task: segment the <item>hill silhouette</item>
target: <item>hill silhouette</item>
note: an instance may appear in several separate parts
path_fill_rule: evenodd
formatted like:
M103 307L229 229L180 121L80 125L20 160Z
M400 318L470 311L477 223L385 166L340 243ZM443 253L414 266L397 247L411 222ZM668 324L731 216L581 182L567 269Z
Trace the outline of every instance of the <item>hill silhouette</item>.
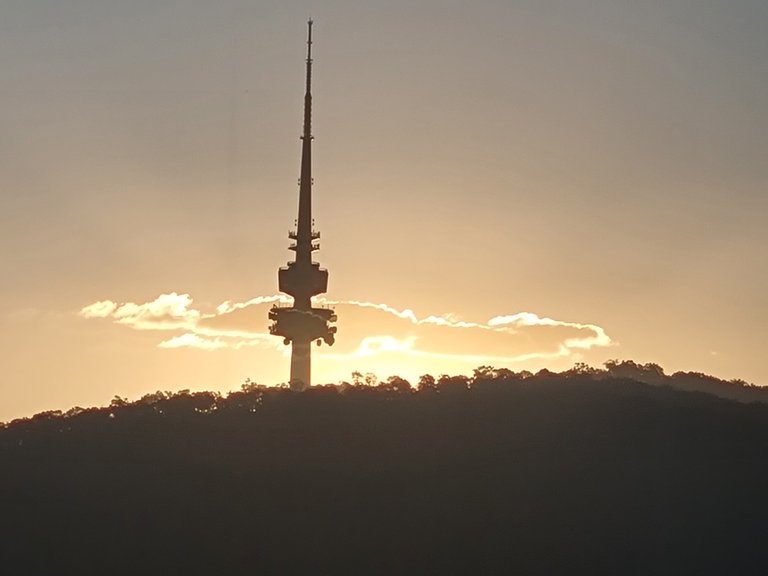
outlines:
M0 504L2 527L0 554L5 573L284 574L764 574L768 565L768 408L762 388L691 373L666 376L658 366L610 361L602 371L581 365L559 375L544 370L535 375L482 366L471 376L423 376L415 387L397 376L380 383L371 375L355 374L352 382L298 392L246 383L241 391L224 396L209 392L154 393L132 403L118 397L107 407L43 413L0 427ZM741 402L674 387L713 391Z

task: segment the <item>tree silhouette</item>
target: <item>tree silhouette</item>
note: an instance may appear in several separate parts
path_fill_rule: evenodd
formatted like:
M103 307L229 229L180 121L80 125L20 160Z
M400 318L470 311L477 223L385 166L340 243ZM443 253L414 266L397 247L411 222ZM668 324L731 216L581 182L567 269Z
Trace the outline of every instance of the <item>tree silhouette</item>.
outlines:
M560 374L544 371L534 374L480 365L471 376L421 376L415 389L398 375L379 381L357 372L352 383L318 386L303 392L245 382L240 390L224 395L208 392L154 392L132 402L117 396L107 407L48 411L0 426L0 553L6 573L84 573L97 572L215 574L350 574L762 574L768 562L766 539L768 455L768 409L764 390L741 382L727 382L698 373L665 374L657 365L612 361L600 370L580 364ZM715 396L740 396L740 403Z

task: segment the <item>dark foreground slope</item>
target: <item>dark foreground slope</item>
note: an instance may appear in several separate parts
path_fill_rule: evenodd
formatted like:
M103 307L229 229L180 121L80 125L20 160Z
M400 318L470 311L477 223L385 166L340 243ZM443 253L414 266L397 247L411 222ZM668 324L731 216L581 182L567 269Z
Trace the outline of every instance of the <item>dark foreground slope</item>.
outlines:
M522 380L489 378L467 389L459 382L415 393L400 388L328 388L299 393L255 389L223 399L211 394L181 394L62 417L46 414L0 429L0 560L4 573L265 574L768 574L768 407L609 378L542 376Z

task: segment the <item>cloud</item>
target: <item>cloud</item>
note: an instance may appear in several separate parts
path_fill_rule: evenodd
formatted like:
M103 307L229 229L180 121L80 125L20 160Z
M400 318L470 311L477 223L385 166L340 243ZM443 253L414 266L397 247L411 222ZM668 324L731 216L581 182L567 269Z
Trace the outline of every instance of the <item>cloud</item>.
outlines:
M111 316L112 314L118 307L116 303L109 300L99 301L81 309L80 314L86 318L106 318Z
M396 361L432 359L470 364L506 363L511 364L539 359L581 359L583 351L615 345L603 328L594 324L558 320L528 312L494 316L486 322L463 321L451 313L419 317L410 309L399 310L388 305L361 301L338 301L318 299L319 303L334 306L340 319L338 342L333 348L323 347L317 349L316 356L319 361L331 362L364 358ZM286 297L277 295L256 297L244 302L224 302L210 311L197 310L190 295L173 292L143 304L129 303L118 304L110 300L99 301L82 308L79 315L88 319L108 319L136 330L170 331L178 333L157 345L167 349L190 348L212 351L256 346L288 353L281 340L268 333L267 311L273 304L289 302Z
M112 318L118 323L127 325L137 329L148 330L163 330L185 328L192 328L200 318L200 312L189 308L193 301L188 294L178 294L174 292L169 294L163 294L151 302L142 304L128 303L118 304L110 300L99 301L81 309L79 314L86 318Z
M356 351L356 355L361 356L370 356L384 352L412 352L415 344L415 339L411 338L404 340L400 340L390 336L372 336L363 338Z
M495 317L484 323L461 320L452 315L418 317L409 310L399 311L385 305L356 302L328 302L334 305L340 318L348 319L338 339L340 346L322 353L337 360L396 351L413 357L460 361L466 363L514 363L538 359L575 357L582 350L613 345L612 341L601 327L595 325L555 320L527 312Z
M196 348L206 350L214 350L228 347L227 343L218 338L214 339L209 339L201 337L194 333L188 332L165 341L161 342L157 347L164 348L180 348L185 347Z
M596 346L611 346L613 343L602 327L592 324L584 324L559 321L548 318L542 318L533 313L523 312L512 315L493 317L487 324L492 327L510 327L514 330L515 328L541 326L573 328L584 333L586 335L567 339L563 344L566 349L589 349Z

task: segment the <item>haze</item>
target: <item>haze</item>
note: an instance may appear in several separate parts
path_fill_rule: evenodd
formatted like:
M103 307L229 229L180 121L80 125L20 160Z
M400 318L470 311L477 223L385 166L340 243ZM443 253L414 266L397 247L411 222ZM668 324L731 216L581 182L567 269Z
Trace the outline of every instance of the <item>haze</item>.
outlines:
M296 214L306 18L314 16L314 211L322 242L318 260L332 272L328 298L339 306L338 347L318 349L314 381L347 379L352 369L412 377L424 372L463 371L488 363L513 369L565 368L580 360L598 365L611 357L768 384L764 344L768 315L768 163L768 4L756 1L629 1L408 2L104 1L6 1L0 7L0 342L3 352L0 421L53 408L107 403L115 394L132 398L156 389L236 389L246 378L269 384L287 380L287 347L259 336L267 330L266 306L277 290L277 269L289 259L287 236Z

